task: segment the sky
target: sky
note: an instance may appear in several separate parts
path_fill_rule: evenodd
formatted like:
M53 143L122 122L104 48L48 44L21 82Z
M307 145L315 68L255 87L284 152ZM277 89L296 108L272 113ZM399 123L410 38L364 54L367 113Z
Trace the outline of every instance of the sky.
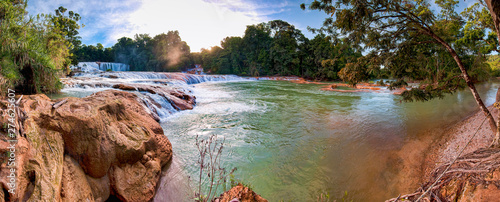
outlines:
M94 45L100 43L109 48L116 43L118 38L125 37L133 38L135 34L141 34L146 33L152 36L172 30L178 30L182 39L190 46L192 52L198 52L203 48L209 48L213 46L220 46L220 41L228 36L243 36L246 26L277 19L285 20L302 31L306 37L313 38L314 34L306 30L308 26L319 28L327 15L319 11L301 10L299 4L313 2L311 0L177 0L54 0L28 0L28 8L29 15L35 15L39 13L54 13L54 10L61 6L78 13L82 16L81 22L85 26L79 30L83 44Z

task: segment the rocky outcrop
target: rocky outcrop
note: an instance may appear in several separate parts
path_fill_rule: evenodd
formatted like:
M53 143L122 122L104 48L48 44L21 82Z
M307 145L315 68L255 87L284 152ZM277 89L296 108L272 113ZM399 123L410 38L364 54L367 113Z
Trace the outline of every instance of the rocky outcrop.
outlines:
M10 200L51 201L105 201L111 194L124 201L148 201L154 196L156 184L159 180L161 169L172 158L172 148L161 127L148 108L143 105L137 95L122 91L108 90L83 98L64 98L68 101L55 109L51 106L55 103L44 95L23 96L18 108L26 114L22 132L16 145L17 171L17 192L4 197ZM1 165L0 173L1 183L5 191L7 187L6 175L10 172L5 163ZM6 137L3 133L0 143L0 149L4 155L9 145ZM6 123L5 119L1 122Z
M195 97L187 94L182 91L177 90L166 86L156 86L144 84L117 84L112 86L113 88L122 90L131 91L144 91L148 92L152 94L157 94L169 100L176 109L181 110L193 109L195 102Z
M223 193L219 198L215 199L216 202L231 202L235 201L248 202L265 202L269 201L257 194L249 188L244 186L241 183L236 186L232 187L229 191Z

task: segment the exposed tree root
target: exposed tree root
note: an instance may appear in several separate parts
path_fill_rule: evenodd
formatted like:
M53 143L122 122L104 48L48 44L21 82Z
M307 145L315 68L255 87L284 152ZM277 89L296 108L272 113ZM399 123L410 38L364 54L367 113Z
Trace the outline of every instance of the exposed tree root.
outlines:
M500 176L493 175L493 171L500 171L500 148L484 148L475 151L475 152L467 154L462 157L458 158L448 170L445 169L451 164L447 163L440 166L433 171L429 180L421 187L411 194L403 195L399 197L387 200L386 202L403 201L415 201L436 181L443 172L446 172L441 178L420 201L452 201L459 200L462 195L466 190L467 186L477 187L481 185L493 184L500 188Z

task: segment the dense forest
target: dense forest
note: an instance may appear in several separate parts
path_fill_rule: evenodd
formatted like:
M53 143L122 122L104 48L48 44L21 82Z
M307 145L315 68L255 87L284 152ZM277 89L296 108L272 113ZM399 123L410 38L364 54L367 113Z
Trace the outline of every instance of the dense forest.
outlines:
M209 50L204 49L199 53L193 53L194 61L202 65L206 72L221 74L232 74L250 76L271 76L278 75L285 76L294 75L312 79L323 80L339 80L338 72L347 64L362 56L360 50L352 47L348 41L324 34L318 34L311 40L305 37L298 29L286 22L279 20L275 20L267 23L263 23L248 26L243 37L226 37L221 43L221 47L213 47ZM378 76L376 71L373 74L365 76Z
M178 31L169 31L167 34L163 33L152 37L148 34L136 34L134 39L123 37L119 39L117 43L110 48L104 48L100 42L97 46L89 45L83 45L75 48L75 59L80 62L90 62L94 61L107 62L117 62L130 65L131 71L180 71L195 66L190 53L190 48L185 41L182 41Z
M293 75L320 80L339 80L338 72L348 63L362 56L360 50L354 48L345 40L319 33L313 40L307 38L291 24L280 20L275 20L267 23L263 23L248 26L243 37L227 37L221 41L221 46L216 46L209 49L204 49L199 53L191 53L188 45L180 37L178 31L170 31L166 34L160 34L152 38L147 34L137 34L133 39L125 37L119 39L117 43L110 48L104 48L101 44L77 47L75 54L78 61L118 62L131 65L131 70L140 71L181 71L191 68L200 63L206 72L216 74L233 74L247 76L268 76L281 75L286 76ZM379 72L374 72L365 77L377 77Z

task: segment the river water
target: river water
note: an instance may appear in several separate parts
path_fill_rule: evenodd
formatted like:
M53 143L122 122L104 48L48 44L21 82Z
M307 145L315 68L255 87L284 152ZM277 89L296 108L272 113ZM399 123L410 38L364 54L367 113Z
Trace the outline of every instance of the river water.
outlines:
M223 165L229 169L237 166L235 178L252 186L255 191L271 201L314 201L321 196L329 196L329 199L363 201L379 201L398 196L398 191L391 186L399 171L390 155L401 148L407 140L414 138L427 130L457 122L476 110L477 106L472 97L470 91L464 91L425 103L401 103L399 96L386 93L345 93L320 91L320 85L308 84L297 84L285 81L252 81L244 82L200 83L192 89L197 98L197 107L190 111L179 112L162 123L165 133L172 143L174 150L190 176L195 176L198 172L196 162L198 157L195 142L196 135L206 137L212 133L224 138L227 146L224 150ZM478 86L488 105L492 104L498 84L484 84Z
M457 122L478 110L470 92L466 90L438 99L427 102L401 103L399 96L388 93L348 93L321 91L321 85L311 84L297 84L286 81L240 81L208 82L185 85L196 97L197 104L194 109L172 113L167 117L163 117L161 124L166 135L173 144L175 175L166 177L160 186L158 195L169 195L176 194L161 187L168 186L170 190L193 193L183 187L196 186L196 177L199 173L198 152L195 144L197 135L204 139L213 134L225 139L225 147L223 151L222 166L228 169L237 167L234 178L252 187L254 191L270 201L317 201L318 196L328 197L332 200L379 201L398 196L398 190L394 184L400 170L393 156L407 141L426 134L425 132ZM487 105L493 104L498 83L488 83L477 86ZM62 90L65 94L59 96L86 96L92 92L105 89L86 89L74 92L75 88ZM190 181L184 185L172 185L169 181L179 183ZM139 82L144 83L144 78Z

